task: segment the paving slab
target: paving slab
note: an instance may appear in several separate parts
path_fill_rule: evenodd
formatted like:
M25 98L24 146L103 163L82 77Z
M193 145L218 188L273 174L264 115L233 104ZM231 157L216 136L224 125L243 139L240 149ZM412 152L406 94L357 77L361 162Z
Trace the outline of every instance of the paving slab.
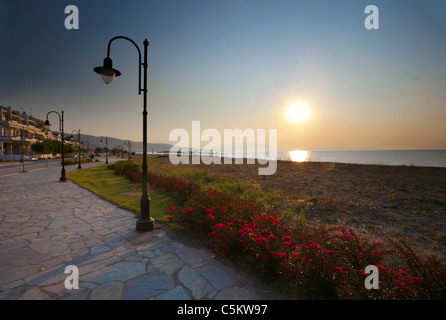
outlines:
M60 168L51 167L22 174L0 176L0 300L89 300L149 300L244 299L282 299L280 295L270 288L264 286L255 279L239 272L227 262L221 261L208 249L194 247L178 238L172 236L172 232L167 225L157 224L154 230L143 233L136 232L136 219L133 213L118 207L69 181L59 182ZM66 271L66 266L77 266L79 274L79 289L66 289L65 280L73 275ZM68 166L67 171L76 170L77 166ZM83 164L84 168L98 164Z

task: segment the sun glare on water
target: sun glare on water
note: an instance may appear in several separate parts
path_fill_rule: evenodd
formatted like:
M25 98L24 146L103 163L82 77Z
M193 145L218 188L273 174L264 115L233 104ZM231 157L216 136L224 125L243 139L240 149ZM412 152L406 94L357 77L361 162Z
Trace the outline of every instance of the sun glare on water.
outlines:
M287 114L287 119L293 122L301 123L309 118L309 108L307 104L300 102L296 102L298 103L293 103L289 108Z
M296 162L304 162L307 160L308 156L308 151L304 150L294 150L289 152L289 155L291 159L291 161Z

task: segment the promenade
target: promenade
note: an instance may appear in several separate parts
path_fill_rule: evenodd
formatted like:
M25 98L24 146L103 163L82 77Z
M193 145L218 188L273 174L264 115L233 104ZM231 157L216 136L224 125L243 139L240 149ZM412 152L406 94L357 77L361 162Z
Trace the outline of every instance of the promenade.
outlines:
M96 300L140 300L145 299L168 300L195 300L208 299L223 300L227 299L238 300L279 299L278 295L251 277L237 272L231 264L220 260L209 250L192 246L171 234L168 226L159 223L153 231L142 233L135 232L136 220L134 214L110 203L69 181L64 183L59 182L61 166L49 166L18 174L10 172L2 175L0 170L0 300L54 300L59 299ZM65 284L66 275L65 267L75 265L79 271L79 289L66 289ZM77 165L65 167L67 171L77 170ZM103 163L82 164L85 168Z

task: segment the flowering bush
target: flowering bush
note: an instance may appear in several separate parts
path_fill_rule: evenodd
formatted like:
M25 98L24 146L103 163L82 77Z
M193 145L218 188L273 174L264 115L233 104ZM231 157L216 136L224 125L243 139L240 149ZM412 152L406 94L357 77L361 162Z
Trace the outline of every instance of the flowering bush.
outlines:
M185 199L189 197L193 192L200 190L200 186L190 181L187 182L182 180L175 177L171 177L163 175L159 175L152 173L148 173L148 183L156 187L161 188L168 192L181 196Z
M203 191L196 183L183 181L177 178L150 173L148 177L149 183L181 197L182 203L179 207L171 206L167 218L170 223L175 223L185 228L191 233L206 240L210 249L237 262L246 269L265 279L276 282L295 293L297 298L338 299L445 299L446 276L444 260L440 260L435 257L419 259L407 244L396 241L389 241L395 248L387 248L378 241L369 241L362 238L353 230L334 226L328 227L321 225L311 227L305 225L287 226L280 211L269 212L256 204L229 194L210 189ZM375 265L379 271L379 290L367 290L363 282L368 275L363 271L367 265Z

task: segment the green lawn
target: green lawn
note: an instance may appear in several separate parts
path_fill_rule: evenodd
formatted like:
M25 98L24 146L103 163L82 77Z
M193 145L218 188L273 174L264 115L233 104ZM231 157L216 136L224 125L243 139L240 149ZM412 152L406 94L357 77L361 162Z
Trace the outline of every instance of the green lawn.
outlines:
M126 178L114 175L112 170L107 169L107 164L86 169L75 170L67 173L67 178L80 186L89 190L102 198L123 208L135 213L136 217L139 217L140 209L140 200L142 193L142 186L131 182ZM175 201L164 193L157 191L149 191L149 196L151 199L151 216L158 221L167 221L166 217L169 208Z

